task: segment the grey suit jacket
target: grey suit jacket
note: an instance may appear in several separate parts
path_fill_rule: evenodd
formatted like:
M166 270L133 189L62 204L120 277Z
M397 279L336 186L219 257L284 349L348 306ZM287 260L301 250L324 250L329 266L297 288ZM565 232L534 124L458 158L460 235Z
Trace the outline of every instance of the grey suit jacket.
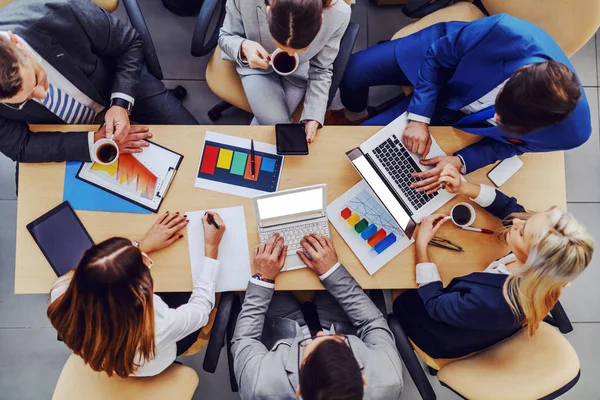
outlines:
M295 392L299 382L298 369L298 342L304 338L300 334L293 338L279 340L271 350L267 349L260 340L266 312L273 294L274 290L253 283L249 283L233 337L232 351L234 359L234 368L242 399L296 399ZM348 336L352 350L360 366L367 383L364 398L376 400L399 399L403 385L400 359L396 349L394 339L385 318L344 267L341 266L322 282L326 289L335 297L357 329L357 336Z
M334 4L323 11L323 22L320 30L314 40L306 50L298 54L300 58L300 65L292 76L308 80L301 121L310 120L318 121L322 126L327 105L332 75L333 63L337 55L342 37L349 23L351 11L349 6L342 0L335 0ZM270 54L277 48L270 34L266 17L266 8L264 0L227 0L225 20L220 31L219 43L224 59L229 59L238 63L237 71L240 75L265 74L273 72L272 68L265 70L249 68L245 63L240 62L240 50L243 40L247 39L260 43Z
M18 0L0 9L0 31L12 31L23 39L72 83L93 100L104 105L112 92L125 93L135 98L143 61L143 42L134 28L112 16L90 0ZM20 112L0 104L0 151L12 159L21 162L59 162L67 160L90 161L87 137L87 132L68 133L31 133L27 123L46 123L63 124L61 120L43 106L30 100Z

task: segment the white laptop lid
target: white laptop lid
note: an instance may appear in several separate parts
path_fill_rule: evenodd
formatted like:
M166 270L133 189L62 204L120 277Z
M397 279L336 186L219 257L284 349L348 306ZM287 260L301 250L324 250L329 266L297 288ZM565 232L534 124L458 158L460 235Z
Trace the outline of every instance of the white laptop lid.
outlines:
M320 184L311 186L304 187L286 190L259 196L253 198L255 213L259 227L266 227L286 223L290 223L325 216L327 196L326 190L327 184Z

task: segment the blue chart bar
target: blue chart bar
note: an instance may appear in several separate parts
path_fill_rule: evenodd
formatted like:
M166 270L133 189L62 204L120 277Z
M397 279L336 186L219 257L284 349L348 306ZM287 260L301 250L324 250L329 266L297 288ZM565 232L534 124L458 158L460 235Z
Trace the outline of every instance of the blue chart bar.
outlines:
M380 254L384 251L390 246L394 243L395 243L397 238L396 237L394 233L391 233L387 236L377 244L374 248L374 250L378 253L376 254Z
M378 228L374 224L370 224L361 234L362 239L367 240L377 232Z

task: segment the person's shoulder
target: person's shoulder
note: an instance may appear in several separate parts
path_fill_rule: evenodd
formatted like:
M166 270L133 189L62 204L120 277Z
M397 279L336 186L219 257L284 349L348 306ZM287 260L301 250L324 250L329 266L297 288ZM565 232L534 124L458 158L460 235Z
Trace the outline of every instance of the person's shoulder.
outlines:
M351 14L351 7L343 0L332 0L332 1L329 7L325 8L323 12L324 18L330 18L333 20L338 20L342 23L349 19Z
M56 300L63 295L67 290L69 286L72 279L72 272L64 275L58 278L52 287L50 294L50 304Z

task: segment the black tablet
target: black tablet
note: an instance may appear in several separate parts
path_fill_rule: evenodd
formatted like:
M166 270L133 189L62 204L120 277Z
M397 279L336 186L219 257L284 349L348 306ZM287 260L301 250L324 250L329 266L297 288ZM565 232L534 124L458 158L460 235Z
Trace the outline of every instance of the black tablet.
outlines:
M275 124L276 132L276 149L278 155L308 155L309 153L308 145L306 141L306 136L303 124Z
M27 225L28 230L53 269L58 276L62 276L77 266L85 251L95 244L81 222L68 202L66 201L61 204Z

